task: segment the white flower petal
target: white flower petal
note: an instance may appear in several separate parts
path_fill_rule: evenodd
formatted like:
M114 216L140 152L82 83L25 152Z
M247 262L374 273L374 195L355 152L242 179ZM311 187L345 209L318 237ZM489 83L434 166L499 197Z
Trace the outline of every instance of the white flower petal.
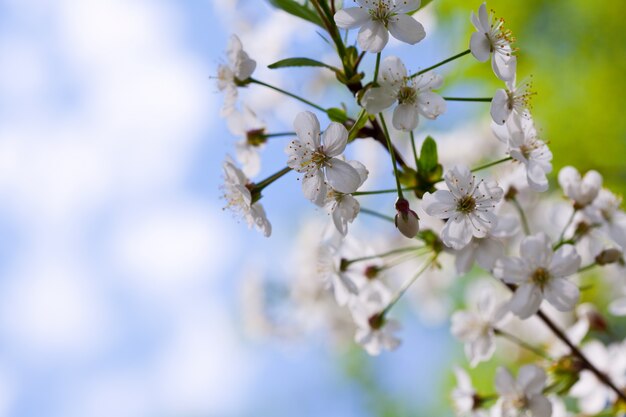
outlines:
M509 117L512 111L508 106L508 97L507 92L503 89L498 89L495 94L493 99L491 103L490 112L492 118L495 123L501 125L505 123Z
M417 126L419 118L419 114L417 109L415 106L407 104L400 104L394 109L392 123L395 128L402 131L409 132L415 129Z
M491 62L494 73L500 80L505 81L510 81L515 78L517 65L517 60L515 56L510 56L504 55L500 53L493 53Z
M467 215L458 214L447 221L441 233L441 238L444 244L452 249L459 250L466 246L471 241L473 234L473 227Z
M552 416L552 403L547 398L542 395L534 395L529 399L528 408L531 412L533 417L548 417Z
M514 379L510 372L506 368L502 367L498 367L496 371L495 382L495 388L498 393L503 396L512 393L516 393L516 384Z
M479 12L478 16L482 27L484 30L488 30L490 27L489 15L486 8L486 4L484 1L479 8Z
M380 22L370 20L363 25L360 30L357 39L360 47L369 52L376 53L381 52L388 42L389 34L384 25Z
M480 62L485 62L489 59L491 52L491 43L487 37L484 32L480 31L472 33L470 40L470 49L473 56Z
M303 192L305 197L311 201L315 202L323 198L326 194L326 187L323 175L321 170L315 170L314 172L310 172L305 174L302 179L302 186Z
M537 285L526 283L519 286L509 302L509 309L520 318L525 319L531 316L537 312L543 299L541 290Z
M520 368L517 379L518 386L520 387L527 396L541 394L547 378L545 372L537 366L533 365L525 365Z
M333 221L338 231L344 236L347 234L348 228L348 223L351 223L355 219L359 212L360 208L360 204L355 198L350 195L344 195L336 206L332 214Z
M446 219L450 217L455 213L456 201L453 195L449 191L443 190L438 190L433 193L428 192L423 195L422 206L424 210L428 215L442 219Z
M405 66L399 57L395 56L388 56L381 62L378 81L380 85L397 85L402 84L407 76L407 71Z
M421 1L422 0L396 0L395 12L400 13L408 13L416 10L420 7Z
M378 114L392 105L397 99L397 92L388 86L382 86L380 87L371 88L367 90L362 99L362 103L369 114Z
M294 120L294 129L298 138L311 150L316 150L320 145L320 125L316 115L309 111L305 111L298 114Z
M520 245L520 253L522 258L524 258L536 267L548 268L552 254L552 247L548 237L545 233L541 232L534 235L528 236L523 239Z
M564 245L556 251L549 266L550 274L556 277L565 277L576 273L580 267L581 259L573 245Z
M578 302L580 297L580 291L576 285L564 278L560 278L552 277L544 288L544 295L547 301L551 304L558 310L563 312L572 311Z
M361 183L361 179L357 170L348 163L337 158L332 158L328 163L328 165L325 169L328 182L332 188L342 193L348 194L356 191Z
M445 100L438 94L433 92L423 92L418 97L418 102L420 113L426 117L430 119L434 119L445 112L447 108L447 104Z
M340 155L344 151L347 144L348 136L348 131L343 125L336 122L331 122L325 131L322 136L322 141L325 155L329 157L334 157Z
M405 14L399 14L394 17L390 18L388 25L388 29L393 37L403 42L413 45L425 38L426 34L422 24L417 21L412 17Z
M514 257L505 257L497 260L494 265L493 274L495 277L507 283L520 284L527 282L529 278L528 264L522 259Z
M364 25L370 18L370 16L366 9L361 7L351 7L346 9L338 10L335 15L334 20L338 27L345 29L352 29Z

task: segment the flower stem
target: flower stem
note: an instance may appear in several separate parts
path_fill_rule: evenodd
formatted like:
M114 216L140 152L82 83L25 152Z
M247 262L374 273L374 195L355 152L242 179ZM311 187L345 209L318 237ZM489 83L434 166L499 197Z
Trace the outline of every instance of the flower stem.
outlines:
M274 86L253 78L248 78L249 82L252 83L264 86L271 89L291 97L319 110L325 113L328 111L322 107L303 98L295 94L286 91Z
M417 246L413 247L398 248L381 254L366 256L362 257L353 259L346 259L345 264L346 266L354 263L373 259L377 258L381 258L389 256L396 254L414 251L421 249L424 249L424 246Z
M480 171L499 164L512 160L513 158L509 156L492 162L481 165L472 169L471 168L471 172L475 172Z
M279 137L290 136L294 136L297 134L294 132L283 132L279 133L275 133L265 134L262 136L265 138Z
M418 157L416 149L414 135L413 131L410 131L410 137L413 155L415 160L416 169L418 169L418 165L419 165L418 161Z
M573 208L572 214L570 216L561 233L558 241L559 243L563 241L564 240L564 236L566 232L568 227L569 227L573 220L577 211L576 208ZM559 247L561 246L560 244Z
M399 199L403 199L402 186L401 188L395 155L395 152L391 151L390 153L396 182L398 197ZM384 117L382 113L379 113L379 115L383 129L388 149L394 150Z
M352 193L350 194L354 196L372 195L383 194L392 193L396 193L398 188L394 188L392 189L375 190L371 191L359 191ZM411 191L415 190L415 187L409 187L405 188L402 188L402 191Z
M378 54L377 52L376 59L375 70L373 80L373 82L376 86L378 77L380 63L381 55L380 51Z
M254 184L254 186L255 190L259 192L261 191L272 183L286 174L291 171L291 167L286 167L272 175L258 183Z
M367 114L366 109L362 108L354 123L350 129L348 133L348 143L352 142L355 138L357 133L358 133L358 127L363 117Z
M413 78L434 69L447 63L457 59L471 52L470 49L468 49L458 54L444 60L440 62L429 67L419 71L412 75L411 74L411 78Z
M579 268L577 272L579 273L584 272L593 268L597 266L598 266L597 262L594 262L590 264L583 267Z
M366 214L382 219L395 223L395 222L394 218L380 213L370 209L365 208L361 207L363 208L360 208L360 212Z
M516 198L514 196L510 201L514 206L518 213L519 214L522 225L523 228L526 235L530 235L531 234L528 222L525 214L523 209Z
M430 260L423 265L413 277L406 281L396 295L385 308L380 314L383 318L388 312L397 302L404 294L417 279L420 276L434 263L437 258L438 254L436 252Z
M493 98L475 98L455 97L443 97L444 100L449 101L454 101L473 102L491 102Z
M494 332L496 335L501 336L505 338L523 348L547 360L552 362L553 360L549 355L538 348L531 345L514 335L499 329L494 328Z

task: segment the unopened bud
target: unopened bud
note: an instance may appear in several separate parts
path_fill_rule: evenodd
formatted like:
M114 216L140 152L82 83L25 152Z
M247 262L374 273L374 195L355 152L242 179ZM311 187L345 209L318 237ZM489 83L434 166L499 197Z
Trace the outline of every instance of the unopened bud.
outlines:
M620 262L622 259L623 253L618 249L614 248L610 248L604 250L596 256L595 260L598 265L605 265Z
M409 203L406 199L400 198L396 201L395 207L397 212L395 219L395 225L404 236L408 238L415 238L419 230L419 218L415 211L411 210Z

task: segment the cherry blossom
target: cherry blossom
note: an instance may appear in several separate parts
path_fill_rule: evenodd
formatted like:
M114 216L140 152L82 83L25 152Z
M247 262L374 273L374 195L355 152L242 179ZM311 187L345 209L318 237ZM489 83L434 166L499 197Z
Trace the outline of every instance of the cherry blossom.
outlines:
M361 28L357 38L360 47L368 52L378 53L382 51L389 39L389 32L396 39L409 44L415 44L425 38L425 32L422 25L406 13L419 9L420 0L356 0L359 6L343 9L336 12L334 19L338 27L345 29Z
M484 238L497 223L497 217L493 212L496 205L502 198L503 190L494 182L476 181L475 177L467 167L461 166L447 171L444 178L449 190L438 190L433 193L426 193L423 198L423 207L427 214L447 221L441 233L441 239L446 246L459 250L466 246L471 241L472 237Z
M591 204L598 195L602 187L602 177L597 171L593 170L588 171L582 178L580 174L574 167L566 166L559 171L558 177L558 181L566 196L573 200L576 206L581 208Z
M251 184L249 180L245 175L234 163L230 158L227 158L223 165L224 179L224 183L222 188L224 193L223 195L227 202L227 208L231 209L242 216L247 222L250 228L253 225L267 237L271 235L272 228L270 223L267 218L262 205L258 202L254 202L250 189Z
M492 14L487 12L486 3L484 3L479 7L478 16L472 11L471 20L477 31L472 34L470 41L470 49L473 56L480 62L486 62L491 55L492 68L497 77L503 81L510 81L515 77L517 60L513 53L513 49L510 45L514 40L510 31L504 28L504 19L495 19Z
M231 114L235 109L235 105L238 94L238 84L248 79L252 74L256 67L256 61L252 60L244 50L240 39L235 35L231 35L227 50L228 64L223 64L218 66L218 90L225 92L225 97L223 106L221 110L221 116L225 117Z
M261 121L249 107L244 105L242 111L234 110L227 119L229 131L234 135L242 137L242 139L235 143L235 152L237 159L242 165L242 170L248 177L252 177L258 174L261 166L261 162L259 152L264 146L266 140L263 135L265 130L265 123Z
M546 143L537 138L537 132L531 118L521 117L515 113L503 126L493 122L492 129L497 138L509 147L509 154L517 161L523 164L525 168L527 180L531 189L538 192L543 192L547 190L549 185L546 175L552 171L552 154Z
M451 331L454 336L465 343L465 353L472 367L483 361L489 360L495 351L495 327L504 317L504 312L496 303L495 295L492 290L484 289L479 296L476 311L458 311L453 314L452 319Z
M503 125L508 121L512 114L516 114L517 116L526 118L530 117L530 98L535 94L532 90L532 83L529 81L516 85L516 80L515 77L505 82L506 88L497 90L491 102L490 113L494 122L499 125Z
M542 369L534 365L525 365L520 368L517 379L514 379L510 372L506 369L502 367L498 368L496 372L495 384L496 390L500 396L494 408L494 417L517 417L521 415L532 417L550 417L552 413L552 407L551 403L543 394L543 390L546 384L546 374Z
M285 150L288 156L287 165L296 171L304 174L302 181L302 187L305 197L321 206L327 194L327 182L336 191L347 194L354 192L362 183L360 174L353 166L337 157L343 152L347 144L348 132L344 126L332 121L321 137L319 121L313 113L306 111L297 115L294 121L294 126L298 139L291 141Z
M377 114L390 107L397 102L398 104L394 110L392 122L396 129L404 131L412 131L417 127L420 115L430 119L435 119L446 111L447 106L445 100L439 95L431 91L440 87L443 82L442 77L431 72L414 77L407 76L407 71L401 60L393 55L383 59L378 79L378 87L371 88L363 95L362 103L369 114Z
M469 376L466 371L458 367L454 367L454 371L457 382L456 386L452 392L452 399L455 412L458 417L488 417L488 411L480 408L480 403L477 399L477 393L472 384Z
M579 298L579 290L577 286L565 278L577 272L580 266L581 259L572 245L564 245L555 252L552 249L552 245L546 233L539 233L524 238L520 246L520 257L504 257L495 262L493 272L494 276L510 284L514 284L518 286L509 304L510 310L521 318L525 319L536 313L544 298L559 311L572 311Z
M348 224L354 221L360 210L360 203L349 193L342 193L328 186L324 204L328 211L331 213L333 222L338 231L344 236L348 233ZM368 176L368 172L364 165L357 161L348 161L348 164L352 166L359 174L360 180L355 189L350 192L355 192L365 182Z

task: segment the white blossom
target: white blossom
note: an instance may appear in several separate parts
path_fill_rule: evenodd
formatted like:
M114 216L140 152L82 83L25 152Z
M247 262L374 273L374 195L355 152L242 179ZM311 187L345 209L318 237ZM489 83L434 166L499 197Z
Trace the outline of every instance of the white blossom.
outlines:
M477 397L477 393L472 384L469 376L466 371L458 367L454 367L454 372L458 383L452 392L452 398L455 414L459 417L487 417L488 413L486 410L479 408L480 404L476 401Z
M392 299L391 293L387 287L379 280L375 280L368 283L359 293L358 297L350 307L357 329L355 336L355 341L361 345L370 355L378 355L384 350L393 350L399 346L400 340L393 334L400 329L400 324L394 319L390 319L381 315Z
M546 234L539 233L524 238L520 246L520 257L505 257L496 261L493 272L494 276L510 284L514 284L518 286L509 304L510 310L521 318L526 319L537 312L544 298L559 311L572 311L579 298L580 293L577 286L565 278L577 272L580 266L581 259L572 245L564 245L554 252L550 240Z
M626 342L611 345L607 348L600 341L592 341L585 345L582 350L585 355L599 371L604 373L616 386L622 388L626 387ZM615 392L602 382L589 370L582 370L578 381L571 389L569 393L573 397L578 398L578 404L582 412L589 414L595 414L600 412L607 407L608 404L613 402L617 399Z
M243 217L251 228L253 224L268 238L271 234L272 229L270 223L267 218L262 205L258 202L253 202L253 198L250 189L251 183L245 175L234 163L230 158L227 158L223 165L224 179L224 183L222 187L224 193L223 195L227 202L227 208L231 209Z
M558 181L566 196L570 198L579 207L584 207L592 203L598 195L602 187L602 177L596 170L590 170L582 177L576 168L569 166L565 166L559 172L558 177Z
M495 19L492 14L487 12L486 3L484 3L479 7L478 16L472 11L471 20L477 32L473 33L470 40L470 49L473 56L480 62L486 62L491 55L492 68L496 76L503 81L509 81L515 77L516 69L516 58L513 54L513 49L510 44L514 41L510 31L504 28L504 19Z
M456 312L452 315L452 319L451 331L454 336L465 343L464 347L465 353L472 367L476 366L478 363L489 360L495 351L495 327L504 317L503 310L497 305L495 295L492 290L484 289L479 296L475 311L460 311Z
M496 205L502 198L503 190L494 182L486 182L481 180L477 183L475 177L467 167L461 166L447 171L444 177L449 190L438 190L433 193L426 193L423 198L423 208L428 215L448 220L441 232L441 239L446 246L459 250L466 246L473 237L484 238L497 223L497 217L493 212Z
M490 113L494 122L499 125L503 125L510 118L512 114L516 114L517 116L526 118L530 117L529 109L530 105L530 98L535 94L532 90L532 83L529 81L516 85L516 80L515 77L505 82L506 88L497 90L491 102Z
M367 90L363 97L362 101L365 108L370 114L377 114L397 102L398 104L394 110L392 122L396 129L404 131L412 131L417 127L420 114L429 119L434 119L446 111L447 106L445 100L438 94L431 91L440 87L443 82L443 77L430 72L414 77L408 77L406 68L399 57L389 56L382 61L378 79L378 86Z
M620 209L622 199L606 189L600 189L592 200L591 204L587 204L584 210L585 216L589 219L592 224L600 225L600 229L604 231L622 250L626 250L626 213ZM598 178L594 180L588 181L587 184L594 183L593 188L597 185ZM590 172L596 171L589 171L582 180L580 190L584 187L582 185ZM588 196L582 201L589 201ZM587 192L593 193L591 190ZM592 188L588 186L587 189Z
M317 267L318 274L328 289L332 290L338 305L343 306L347 305L353 296L357 295L359 291L359 277L352 271L342 269L341 261L340 248L326 242L319 246L318 250Z
M537 132L531 117L521 117L513 114L503 126L493 122L492 129L497 138L508 146L508 152L515 160L522 163L525 167L527 180L531 189L538 192L543 192L547 190L549 185L546 175L552 171L552 154L546 143L537 138Z
M234 110L228 117L227 122L230 132L234 135L242 137L235 145L235 152L237 159L242 165L242 170L248 177L252 177L258 174L261 164L259 152L264 146L265 139L263 137L265 129L265 125L249 107L244 105L242 111Z
M324 205L331 214L333 222L338 231L344 236L348 233L348 224L354 221L360 210L360 203L349 193L344 193L337 191L328 185ZM368 172L364 165L357 161L348 161L348 163L356 170L360 177L360 181L352 192L356 191L366 180L368 176Z
M415 44L425 38L425 32L422 25L406 13L417 10L420 5L420 0L356 0L359 6L342 9L336 12L334 19L338 27L345 29L361 28L357 38L360 47L368 52L378 53L382 51L389 39L389 32L395 38L406 43Z
M543 394L543 390L546 384L546 375L544 370L534 365L525 365L520 368L517 379L514 379L510 372L506 369L502 367L498 368L496 372L495 385L496 390L500 396L494 408L494 417L550 417L552 413L552 404Z
M348 132L344 126L332 121L324 133L320 138L320 127L318 119L313 113L306 111L298 114L294 121L294 126L298 139L291 141L285 150L288 156L287 165L296 171L304 174L302 181L302 187L305 197L321 206L327 194L327 183L336 191L348 194L353 192L362 184L361 177L356 169L348 163L338 158L347 146Z
M250 77L256 68L256 61L252 60L244 50L241 41L234 33L230 38L227 50L227 54L228 64L223 64L218 66L218 90L225 92L225 97L223 106L221 110L221 116L225 117L229 115L234 111L236 101L238 94L238 83L244 81Z

